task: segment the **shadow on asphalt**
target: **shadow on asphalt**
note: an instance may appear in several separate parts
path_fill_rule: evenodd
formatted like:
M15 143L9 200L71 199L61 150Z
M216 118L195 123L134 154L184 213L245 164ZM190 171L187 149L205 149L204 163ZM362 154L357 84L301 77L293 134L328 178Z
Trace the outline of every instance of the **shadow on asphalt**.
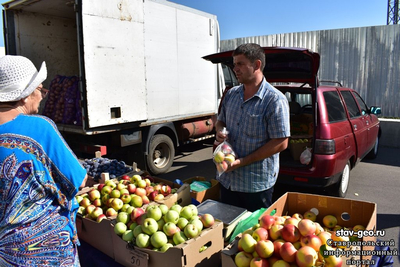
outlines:
M380 146L379 149L378 154L376 158L372 160L368 159L363 159L363 163L364 162L375 164L385 165L397 167L400 167L400 159L399 155L400 149L398 148L394 148L390 147Z

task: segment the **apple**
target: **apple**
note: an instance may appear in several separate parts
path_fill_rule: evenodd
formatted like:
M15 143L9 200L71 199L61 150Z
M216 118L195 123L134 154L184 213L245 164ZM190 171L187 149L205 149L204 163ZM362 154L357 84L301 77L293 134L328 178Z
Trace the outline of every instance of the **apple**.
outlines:
M317 235L322 232L325 231L323 227L317 222L314 222L316 226L315 235Z
M115 190L119 190L119 191L126 188L126 187L127 186L122 183L118 183L116 186Z
M284 225L288 224L292 224L296 226L297 228L299 221L297 218L289 217L291 218L287 218L284 222Z
M197 206L193 204L189 204L188 207L190 207L192 210L193 216L198 216L198 210Z
M100 183L99 185L98 183L97 190L99 190L101 193L102 188L106 185L104 183Z
M159 193L160 194L158 194L154 197L154 201L159 202L163 200L165 198L164 195L163 195Z
M303 215L299 213L294 213L291 217L295 218L299 220L303 219Z
M132 206L131 207L129 203L125 203L119 211L119 212L123 211L121 212L127 212L128 208L130 207L134 208Z
M268 238L268 230L262 227L258 227L260 228L255 229L252 234L252 237L257 241L263 240L267 240Z
M301 235L305 236L313 234L315 234L315 232L317 228L316 224L311 220L309 219L303 219L299 221L298 226L297 226L301 234Z
M292 242L293 243L299 240L300 238L300 233L298 229L295 225L291 224L286 224L288 225L284 225L281 231L282 238L286 241Z
M219 151L215 153L214 157L214 161L217 163L222 163L224 161L225 155L222 151Z
M104 219L106 218L106 215L102 214L101 214L97 217L96 222L99 223Z
M270 240L258 240L255 246L255 250L259 256L259 257L264 258L268 258L273 255L274 251L274 243ZM260 228L260 229L264 229L265 230L264 228Z
M270 265L273 267L291 267L291 265L285 261L281 259L276 260L273 264L274 265Z
M280 248L279 253L282 259L286 261L287 262L291 263L295 262L296 258L296 254L297 250L291 242L285 242Z
M255 257L251 260L250 265L250 267L269 267L269 264L267 259L264 259L259 257Z
M136 220L136 223L140 224L138 225L143 225L144 221L147 217L147 213L145 213L141 214ZM158 227L158 222L157 225Z
M347 245L343 245L341 244L345 244L350 241L350 238L347 236L337 235L337 232L336 231L332 231L331 238L333 241L338 242L339 242L338 245L339 243L338 247L341 248L345 248L346 246Z
M88 196L90 201L94 201L95 199L99 199L101 196L100 191L96 189L93 189L88 192Z
M303 218L305 218L315 222L317 218L317 216L313 211L309 210L307 211L303 214Z
M122 195L121 194L119 190L120 189L115 189L111 191L110 196L112 198L118 198Z
M130 181L130 176L126 175L122 175L121 178L121 180L125 180Z
M150 193L149 192L148 197L150 201L154 201L155 197L160 194L159 193L158 191L154 191Z
M189 222L186 218L179 218L177 224L176 224L182 231L185 227Z
M303 246L297 251L296 256L296 262L299 267L310 267L314 266L318 258L318 255L316 251L312 248L308 246Z
M91 201L87 198L83 198L80 202L80 206L85 207L85 208L90 205L91 205Z
M170 210L173 210L179 213L177 214L180 214L180 212L183 207L182 206L178 204L175 204L171 206Z
M111 207L106 210L106 215L108 218L117 216L118 213L117 212L114 208Z
M78 209L77 213L83 215L85 215L86 214L85 207L81 206L79 206Z
M141 197L146 195L146 191L145 188L137 187L135 193L137 195Z
M336 226L338 221L337 222L337 218L333 215L327 215L325 216L324 216L322 221L324 226L328 228L332 229Z
M117 211L119 211L122 207L124 203L121 199L117 198L114 198L111 203L110 206L116 210Z
M159 250L161 252L165 252L171 247L172 247L174 246L170 243L166 243L166 244L162 246Z
M275 220L275 224L279 224L283 225L285 220L287 219L282 216L274 216Z
M354 232L363 231L366 229L363 225L357 224L359 225L355 225L353 228L353 230Z
M264 228L268 230L271 229L272 225L274 225L275 221L275 218L273 216L266 214L262 216L259 221L260 221L260 225L263 229Z
M118 222L122 222L126 224L130 221L131 218L130 217L128 213L126 212L119 212L116 218L117 223Z
M160 189L160 193L165 196L167 196L171 194L171 190L172 190L170 186L168 185L164 185L166 184L162 185Z
M121 222L117 222L114 227L114 231L117 235L122 236L125 231L127 231L127 225L125 223Z
M159 207L161 210L163 215L165 215L169 209L167 205L163 204L160 204Z
M165 245L168 241L167 235L163 232L162 231L158 231L151 235L150 239L151 245L155 248L160 248Z
M92 202L93 205L97 207L101 207L102 206L102 202L100 198L96 199Z
M139 225L137 224L133 229L133 233L135 238L137 238L137 236L141 233L143 233L141 225Z
M251 254L243 251L239 251L235 256L235 258L234 260L237 267L249 267L250 265L250 263L253 258Z
M173 236L173 241L175 245L178 245L186 241L187 239L187 238L183 231L180 231L176 232Z
M131 183L129 184L128 184L126 189L127 189L130 194L134 194L136 190L136 185Z
M199 231L200 232L202 231L204 226L202 222L199 217L193 217L189 222L190 224L194 224L197 228Z
M223 143L221 146L221 151L225 154L229 154L233 152L231 146L226 143Z
M86 207L85 212L86 210L86 214L91 214L92 212L92 211L97 207L92 204L90 204L90 205Z
M105 186L108 186L112 188L113 190L116 186L116 183L112 180L108 180L105 182Z
M131 220L134 222L136 222L137 218L146 212L142 209L143 208L137 207L133 209L131 213Z
M175 210L170 209L164 216L165 217L163 217L166 223L169 222L173 222L171 223L177 224L177 223L179 219L179 212L178 212Z
M150 246L150 236L148 234L141 232L143 233L138 234L135 241L136 245L137 246L141 248L146 248Z
M84 198L80 195L76 195L78 196L75 196L75 199L79 205L80 201Z
M184 231L185 236L189 238L193 238L199 235L200 232L196 225L190 223L185 226Z
M250 234L246 233L242 235L241 240L242 238L242 242L241 244L244 251L248 253L253 253L255 250L255 246L257 242Z
M207 228L211 227L215 222L214 218L211 214L205 213L206 214L202 214L200 217L201 222L202 222L204 227ZM267 234L268 236L268 233Z
M282 239L282 234L283 224L274 224L269 231L269 238L272 240Z
M218 172L221 173L225 172L227 170L228 166L227 162L223 161L220 163L216 163L216 167Z
M101 200L102 204L107 206L108 202L110 198L110 195L108 194L104 194L103 196L102 194Z
M326 245L328 240L331 239L332 235L330 232L325 231L323 232L322 232L317 235L320 239L323 246L324 244Z
M279 257L280 257L280 248L286 241L282 239L278 239L274 241L273 240L274 248L274 256Z
M141 196L143 203L143 205L149 204L150 202L149 198L147 197L149 196L143 195L145 196Z
M324 257L325 263L324 267L341 267L343 263L343 260L341 256L337 257L334 255L332 255L325 258Z
M162 217L162 212L160 208L158 206L154 205L149 205L146 209L147 216L148 218L152 218L157 221L161 219Z
M137 181L136 186L137 184L137 188L141 188L145 189L147 185L146 181L142 179L142 180Z
M167 236L172 237L176 232L180 231L179 227L175 224L171 222L168 222L163 225L163 231Z
M155 191L153 186L150 186L146 185L145 190L146 190L146 194L147 196L151 193Z
M90 213L90 217L95 220L99 217L98 216L102 215L103 213L103 209L99 207L95 207L95 209Z
M182 208L179 214L179 216L185 218L189 220L193 216L193 212L191 208L188 206L186 206Z
M122 196L120 198L124 204L130 203L131 199L131 196L128 194L122 194Z
M127 230L122 234L122 238L123 240L128 242L132 242L134 237L133 232L133 231L129 229Z
M301 246L309 246L313 248L316 252L319 252L320 248L322 244L322 243L321 239L317 236L313 234L310 235L302 236L300 239Z
M142 197L136 194L132 194L131 197L130 205L134 207L142 207L143 205L143 201Z
M154 234L158 229L158 225L157 221L152 218L146 218L143 222L142 227L142 231L147 234L150 235Z
M107 194L109 195L113 190L113 188L112 187L108 185L104 185L102 189L101 190L101 195Z
M234 155L230 154L226 154L224 160L225 161L228 163L229 166L231 164L236 160Z
M137 175L133 175L130 179L130 182L134 184L135 184L139 181L143 179L142 178L140 175L136 174Z

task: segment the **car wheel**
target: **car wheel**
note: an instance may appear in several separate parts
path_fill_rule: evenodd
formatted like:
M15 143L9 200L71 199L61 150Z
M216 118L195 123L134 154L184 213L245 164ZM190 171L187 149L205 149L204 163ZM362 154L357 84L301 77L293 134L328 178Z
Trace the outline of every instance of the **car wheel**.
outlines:
M374 146L371 151L367 154L366 158L370 159L374 159L376 158L378 154L379 140L379 136L376 137L376 141L374 145Z
M338 183L335 185L334 190L334 195L340 197L345 197L348 189L350 177L350 171L351 169L350 162L348 161L344 168L340 179Z
M149 152L146 159L147 163L147 167L151 174L155 175L159 174L164 173L172 166L175 154L175 150L173 142L169 136L163 134L159 134L153 136L150 142L149 148Z

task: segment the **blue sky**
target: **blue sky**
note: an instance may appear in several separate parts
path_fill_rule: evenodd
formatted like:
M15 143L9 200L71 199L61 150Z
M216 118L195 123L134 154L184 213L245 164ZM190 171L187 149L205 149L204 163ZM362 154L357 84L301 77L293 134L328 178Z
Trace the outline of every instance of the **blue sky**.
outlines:
M219 21L221 36L221 40L243 37L295 32L358 27L385 25L387 20L387 0L246 0L171 0L170 1L187 6L216 15ZM1 33L0 46L4 46L3 34ZM1 4L9 1L0 1Z

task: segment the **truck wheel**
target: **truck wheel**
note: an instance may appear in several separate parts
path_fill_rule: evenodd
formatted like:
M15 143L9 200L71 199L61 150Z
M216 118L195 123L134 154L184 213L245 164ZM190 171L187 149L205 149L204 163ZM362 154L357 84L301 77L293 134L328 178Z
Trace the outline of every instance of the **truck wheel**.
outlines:
M168 169L172 166L175 154L175 150L174 145L170 137L166 135L162 134L158 134L153 136L150 142L149 148L149 152L147 158L147 166L149 171L154 175L165 173Z
M379 140L379 136L377 136L376 141L373 148L372 149L367 155L366 158L371 159L375 159L377 157L378 153Z
M344 198L346 195L348 188L350 176L350 172L351 168L350 166L350 162L348 161L343 170L340 181L334 186L335 190L334 191L335 196L342 197Z

